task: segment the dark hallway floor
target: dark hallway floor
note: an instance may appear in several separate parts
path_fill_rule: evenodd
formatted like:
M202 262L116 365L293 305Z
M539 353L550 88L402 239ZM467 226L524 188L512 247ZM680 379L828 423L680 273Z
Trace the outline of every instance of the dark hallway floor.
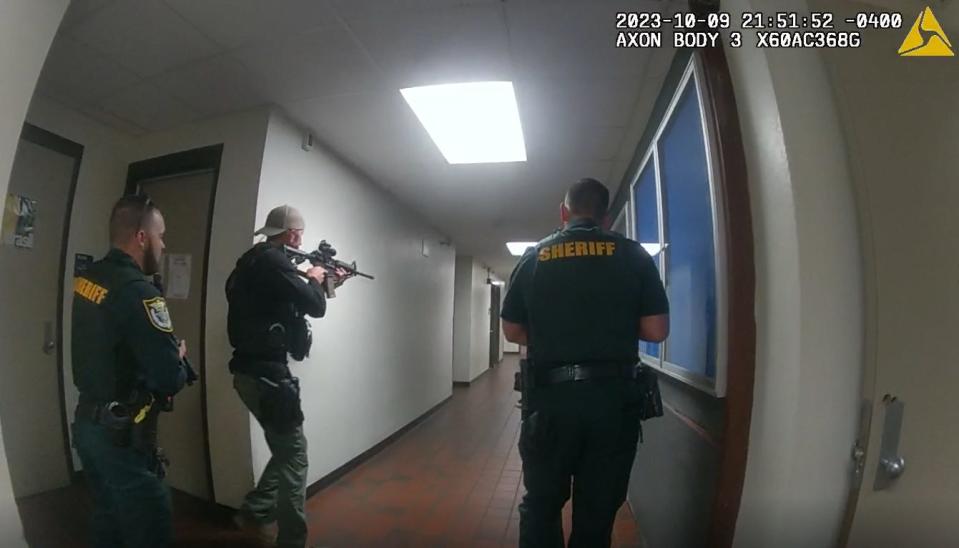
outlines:
M522 495L521 462L516 446L520 420L511 381L518 359L510 355L498 366L476 380L469 388L455 387L452 399L416 427L369 460L308 500L307 505L312 543L333 548L388 547L484 547L516 546L518 537L517 505ZM71 488L23 500L19 505L32 548L62 548L86 546L82 541L89 502L81 488ZM178 547L218 546L242 548L260 546L227 528L228 515L183 495L174 496ZM622 507L614 531L614 546L622 548L639 546L638 534L628 507ZM568 533L570 519L567 511L565 527Z

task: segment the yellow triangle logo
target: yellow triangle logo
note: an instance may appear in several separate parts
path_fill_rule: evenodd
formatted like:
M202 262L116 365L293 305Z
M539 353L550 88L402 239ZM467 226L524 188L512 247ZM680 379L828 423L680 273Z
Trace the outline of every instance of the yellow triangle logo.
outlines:
M931 9L927 7L920 14L898 50L899 56L934 56L951 57L955 55L952 49L952 45Z

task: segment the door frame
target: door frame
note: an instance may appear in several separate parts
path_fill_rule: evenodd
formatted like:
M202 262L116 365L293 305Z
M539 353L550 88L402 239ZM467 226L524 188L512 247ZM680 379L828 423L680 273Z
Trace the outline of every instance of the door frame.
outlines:
M500 363L499 354L501 347L500 333L501 329L500 315L502 302L501 287L494 282L490 282L490 322L489 361L489 369Z
M68 474L72 482L77 481L77 472L74 467L70 439L68 412L66 406L64 372L63 337L64 300L66 289L65 279L69 246L69 239L74 201L84 149L83 145L29 123L24 123L21 133L20 139L64 155L74 159L74 167L67 195L58 272L58 283L56 327L56 349L58 393L61 423L61 431Z
M207 489L211 502L216 501L215 487L213 476L208 417L206 361L206 337L209 264L212 232L222 153L224 144L213 145L170 154L134 162L129 165L124 194L134 194L138 192L140 182L166 177L178 176L198 172L213 172L213 179L204 247L203 267L201 277L201 302L199 354L198 374L201 386L201 409L204 444L204 457L207 480Z

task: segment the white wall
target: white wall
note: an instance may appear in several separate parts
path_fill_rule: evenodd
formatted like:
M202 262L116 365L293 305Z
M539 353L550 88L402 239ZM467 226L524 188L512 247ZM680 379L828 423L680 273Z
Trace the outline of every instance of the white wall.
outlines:
M67 5L67 0L3 0L0 4L0 195L5 198L14 157L27 108L48 50ZM0 546L11 547L25 546L18 512L14 499L0 425ZM4 279L0 272L0 283Z
M735 538L735 546L835 546L850 483L850 450L856 434L862 355L862 268L856 213L833 95L822 58L817 51L756 50L754 37L745 32L743 49L726 49L735 90L746 152L755 241L757 349L755 387L746 478ZM804 0L730 0L723 8L735 14L745 10L772 13L804 8Z
M209 428L214 489L217 503L237 507L253 483L253 474L249 430L250 416L232 387L232 376L227 368L232 351L227 338L226 321L227 304L224 292L225 282L240 255L249 248L254 227L257 194L269 109L261 108L222 117L142 137L134 141L130 162L221 143L224 145L216 193L209 255L205 334L206 342L206 373L207 417Z
M473 256L459 255L455 259L454 331L453 336L453 382L470 382L472 333L471 331L472 311Z
M109 128L51 100L38 96L33 99L26 117L27 122L80 144L84 147L72 210L63 283L65 288L72 288L73 258L76 253L85 253L100 259L109 248L108 220L113 202L123 193L131 141L130 137ZM72 422L73 411L77 403L78 393L73 383L71 334L73 292L67 289L63 296L63 358L67 421ZM74 450L74 469L80 469L81 465Z
M502 281L494 274L488 274L487 267L470 256L461 255L456 257L456 283L454 331L454 381L469 383L489 369L491 288L486 281L488 277L496 281Z
M490 299L491 293L490 286L486 283L487 275L487 270L482 264L474 262L472 269L471 330L470 328L472 342L470 352L470 360L469 379L473 380L489 369L490 351Z
M299 208L306 220L304 248L314 248L323 238L335 245L340 260L356 260L360 269L377 277L373 281L359 278L348 281L328 303L326 317L312 321L314 341L311 356L301 363L290 362L292 373L300 378L310 461L309 482L314 482L364 452L451 395L454 275L455 249L437 244L444 237L394 199L320 146L308 152L301 149L302 131L278 112L270 117L256 211L257 223L262 223L271 208L285 203ZM261 471L268 453L257 425L253 425L254 467ZM430 256L422 255L423 239L429 242Z

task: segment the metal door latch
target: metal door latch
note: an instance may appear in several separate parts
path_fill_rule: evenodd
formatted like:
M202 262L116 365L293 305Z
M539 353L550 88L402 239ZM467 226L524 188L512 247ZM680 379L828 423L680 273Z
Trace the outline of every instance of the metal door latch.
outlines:
M882 490L887 488L905 472L905 460L899 453L899 445L904 409L904 403L896 397L887 394L883 399L885 406L885 413L883 431L880 449L879 459L874 486L874 490Z

